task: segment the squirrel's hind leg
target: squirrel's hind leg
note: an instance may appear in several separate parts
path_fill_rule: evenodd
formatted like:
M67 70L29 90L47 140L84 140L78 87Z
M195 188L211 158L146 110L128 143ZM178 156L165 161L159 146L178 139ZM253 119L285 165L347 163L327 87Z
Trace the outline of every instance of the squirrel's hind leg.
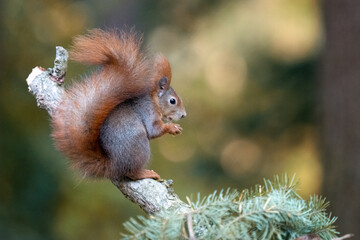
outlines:
M144 169L141 170L135 173L132 173L125 175L129 178L133 180L137 180L149 178L157 180L161 178L160 177L157 173L152 170Z

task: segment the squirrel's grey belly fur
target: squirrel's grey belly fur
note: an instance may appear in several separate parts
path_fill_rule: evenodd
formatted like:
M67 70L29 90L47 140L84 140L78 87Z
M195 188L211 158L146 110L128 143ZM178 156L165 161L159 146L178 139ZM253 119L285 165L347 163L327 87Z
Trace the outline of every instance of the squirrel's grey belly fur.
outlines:
M130 100L117 106L108 116L100 128L100 144L105 153L108 157L110 162L109 165L110 170L114 176L123 177L130 173L135 173L144 168L150 158L150 148L149 141L146 130L141 117L134 109L135 101Z

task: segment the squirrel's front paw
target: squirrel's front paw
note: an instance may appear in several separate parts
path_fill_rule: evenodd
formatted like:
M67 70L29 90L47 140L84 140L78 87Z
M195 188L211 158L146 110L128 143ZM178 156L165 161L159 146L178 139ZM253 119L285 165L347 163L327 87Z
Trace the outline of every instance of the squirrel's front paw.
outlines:
M168 130L169 134L175 135L180 134L181 134L183 129L181 128L179 124L170 123L168 126L169 126L169 132Z

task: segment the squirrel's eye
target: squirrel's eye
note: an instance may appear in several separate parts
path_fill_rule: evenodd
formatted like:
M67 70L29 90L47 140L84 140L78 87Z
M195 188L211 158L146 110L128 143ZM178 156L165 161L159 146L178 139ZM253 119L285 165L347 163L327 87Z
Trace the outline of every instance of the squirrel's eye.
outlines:
M171 98L169 102L173 105L177 103L176 102L175 98Z

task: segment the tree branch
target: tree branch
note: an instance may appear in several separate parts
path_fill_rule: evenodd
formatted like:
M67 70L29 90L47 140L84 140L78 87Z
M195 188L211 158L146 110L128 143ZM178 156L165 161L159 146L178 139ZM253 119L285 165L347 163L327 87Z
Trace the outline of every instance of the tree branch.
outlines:
M130 200L136 204L148 214L154 214L160 211L171 210L175 210L182 214L189 211L190 207L179 199L177 195L173 192L172 185L172 180L168 180L156 181L152 179L142 179L144 180L132 181L126 181L112 180L112 183ZM60 46L56 46L56 57L54 63L54 68L45 69L41 67L35 67L26 80L28 85L29 90L35 97L37 101L37 106L48 111L51 117L64 96L65 91L63 85L67 68L68 54L67 50Z

